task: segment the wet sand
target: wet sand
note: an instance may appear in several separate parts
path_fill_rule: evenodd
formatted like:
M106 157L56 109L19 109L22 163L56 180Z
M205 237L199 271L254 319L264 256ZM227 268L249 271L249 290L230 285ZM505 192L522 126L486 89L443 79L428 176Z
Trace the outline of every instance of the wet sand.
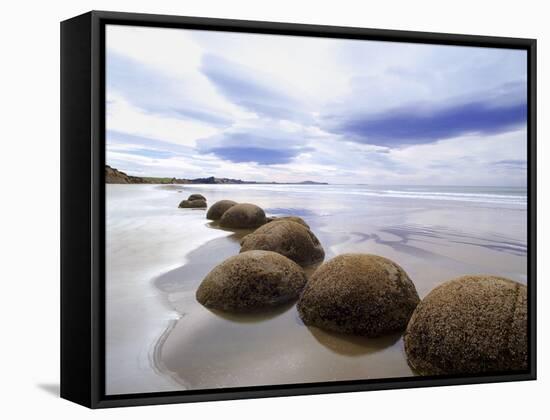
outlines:
M116 234L112 236L113 266L107 269L108 307L108 355L107 377L110 393L116 393L300 383L324 381L401 377L413 375L405 360L401 335L372 339L334 334L303 326L293 303L268 314L242 316L210 311L195 301L195 292L203 277L218 263L239 252L239 239L246 231L234 232L221 229L206 220L204 212L172 208L189 193L200 192L207 196L209 204L223 198L258 203L271 215L293 214L303 216L326 249L326 260L345 252L368 252L391 258L405 269L415 284L421 297L443 281L465 274L496 274L526 283L525 208L482 203L444 202L403 198L371 198L343 195L316 194L314 199L302 191L294 193L266 191L228 186L197 186L185 186L184 195L178 187L169 189L149 186L116 186L110 190L119 197L122 193L135 194L142 190L146 201L153 197L164 204L158 209L156 203L145 217L130 211L122 222L117 210ZM142 223L136 231L146 230L141 237L126 236L124 243L132 247L139 246L145 254L154 239L159 241L150 261L126 248L115 247L137 222ZM150 223L158 217L162 226L173 225L164 235L158 235L159 226ZM120 282L121 278L139 277L140 288Z
M180 390L181 386L157 366L154 359L154 349L169 325L178 320L180 316L167 301L167 295L154 286L153 279L163 273L186 263L186 250L192 250L207 240L228 235L224 232L211 230L204 231L204 210L192 211L183 214L176 209L179 196L178 190L166 191L151 185L141 186L107 185L106 290L106 394L151 392Z
M311 382L333 380L409 376L411 372L405 361L398 335L373 340L364 338L326 333L319 329L305 327L299 317L294 302L270 312L257 315L237 315L206 309L195 300L195 292L203 277L220 261L238 253L238 236L213 240L190 254L188 259L195 262L169 272L157 279L155 285L170 294L170 304L183 315L158 344L156 360L169 374L173 374L186 389L193 389Z

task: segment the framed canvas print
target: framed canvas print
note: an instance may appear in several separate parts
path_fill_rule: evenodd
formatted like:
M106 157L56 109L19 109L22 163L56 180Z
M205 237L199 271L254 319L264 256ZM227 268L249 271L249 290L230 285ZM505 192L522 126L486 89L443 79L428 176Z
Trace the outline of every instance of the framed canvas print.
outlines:
M536 108L535 40L92 11L61 23L61 267L61 397L93 408L106 407L536 379L535 150Z

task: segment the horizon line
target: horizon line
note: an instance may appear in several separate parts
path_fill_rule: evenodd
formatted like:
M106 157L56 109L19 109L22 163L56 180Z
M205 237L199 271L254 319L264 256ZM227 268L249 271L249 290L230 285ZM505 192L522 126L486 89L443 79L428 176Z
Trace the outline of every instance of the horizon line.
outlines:
M489 188L521 188L528 189L527 185L520 186L516 185L483 185L461 184L400 184L390 183L386 184L368 183L364 182L354 183L333 183L325 181L316 181L309 179L298 181L285 181L287 182L273 180L267 181L262 181L246 180L234 178L222 177L213 175L196 177L197 178L179 178L176 176L160 176L138 175L133 175L128 172L116 168L105 163L105 165L120 172L122 172L129 176L144 178L167 178L192 180L213 178L224 179L231 179L240 181L244 183L255 184L270 184L274 183L279 184L297 184L309 182L315 183L318 185L327 185L338 186L342 185L357 186L361 185L366 186L374 186L378 187L383 186L388 187L393 186L426 187L466 187ZM217 185L239 185L237 184L214 184Z

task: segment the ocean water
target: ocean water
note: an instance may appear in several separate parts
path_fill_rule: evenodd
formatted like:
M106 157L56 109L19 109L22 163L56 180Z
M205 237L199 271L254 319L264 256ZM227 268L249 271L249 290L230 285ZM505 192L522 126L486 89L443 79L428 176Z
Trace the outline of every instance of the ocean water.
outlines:
M339 380L413 376L405 360L400 336L384 341L364 341L335 336L301 325L293 306L271 319L250 321L208 312L194 300L194 291L206 273L228 256L238 253L239 245L232 232L218 229L205 219L205 210L177 209L178 203L194 192L206 195L209 204L225 199L258 204L271 216L296 215L305 218L324 247L327 260L342 253L361 252L382 255L395 261L405 269L413 281L421 297L442 282L464 274L490 274L504 276L523 283L527 283L527 196L525 188L502 187L326 185L107 185L107 264L106 268L107 316L107 361L106 382L108 394Z
M339 196L358 197L376 197L393 199L422 199L436 201L459 201L486 204L526 206L527 202L527 189L523 187L445 186L418 186L386 185L382 186L370 185L281 185L259 184L196 186L192 185L184 186L188 188L193 188L213 190L251 191L268 194L273 193L299 195L316 197L320 194L335 197Z
M483 187L461 186L359 186L350 188L347 193L371 196L436 200L448 200L490 204L513 205L518 205L522 206L527 204L527 192L526 188L520 187ZM345 190L347 186L338 186Z
M527 189L519 187L411 186L331 185L280 185L251 184L247 185L182 185L183 192L201 192L208 197L210 203L223 199L254 203L262 207L269 216L295 215L304 217L323 244L328 258L344 252L369 252L393 255L399 252L399 259L413 257L423 263L437 263L443 257L454 260L458 266L470 267L470 271L499 273L526 281L527 225ZM501 260L510 256L519 257L514 262L520 263L520 269L509 270L506 262ZM481 251L491 252L491 257L486 261L481 261L473 255ZM426 288L432 287L431 281Z

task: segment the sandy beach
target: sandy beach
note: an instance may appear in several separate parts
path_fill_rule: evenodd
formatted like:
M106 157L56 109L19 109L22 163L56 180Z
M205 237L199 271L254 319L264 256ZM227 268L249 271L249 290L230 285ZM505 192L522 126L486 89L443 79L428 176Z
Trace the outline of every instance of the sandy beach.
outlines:
M259 315L231 315L206 309L195 300L195 291L206 274L223 260L239 252L239 239L249 231L225 231L205 218L205 210L177 208L178 202L194 192L206 195L209 204L222 199L256 203L271 216L295 215L304 218L322 243L328 259L346 252L373 253L392 259L405 269L422 297L440 283L463 274L493 274L526 283L526 191L517 188L419 187L390 187L315 185L107 185L106 304L106 392L112 394L362 379L404 377L414 375L405 359L401 334L374 339L334 334L303 326L293 303L270 313Z

